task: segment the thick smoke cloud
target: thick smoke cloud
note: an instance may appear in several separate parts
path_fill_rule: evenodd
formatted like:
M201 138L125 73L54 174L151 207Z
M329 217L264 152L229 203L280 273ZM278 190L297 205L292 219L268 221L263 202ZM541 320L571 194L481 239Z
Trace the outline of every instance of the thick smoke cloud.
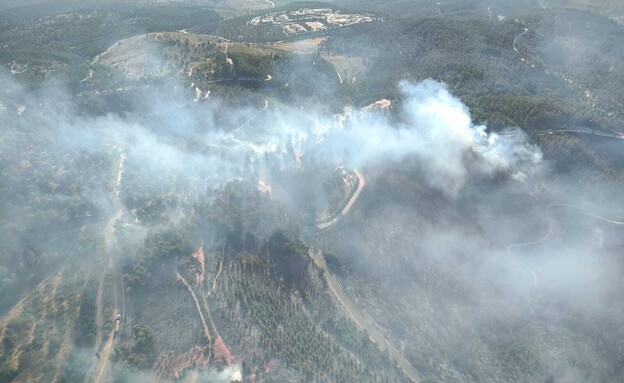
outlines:
M208 103L199 108L194 104L188 104L181 92L164 95L157 90L147 96L157 101L149 110L140 109L127 116L82 117L77 115L71 107L56 113L51 101L59 98L60 90L48 90L43 97L32 100L24 99L25 92L12 92L11 98L17 93L29 107L18 123L43 125L55 142L70 148L94 153L114 145L123 148L131 160L141 164L141 172L154 176L167 172L176 173L181 180L199 177L221 182L245 176L243 159L259 159L268 152L283 157L285 167L293 165L293 157L310 156L329 165L359 167L414 157L421 163L430 185L456 196L471 172L487 174L505 171L520 180L534 172L541 162L541 154L538 148L528 143L525 134L516 127L500 134L487 132L487 127L473 124L468 108L458 99L452 96L445 85L431 80L415 84L406 82L399 84L402 96L400 122L395 122L382 113L347 109L342 115L331 115L314 110L306 111L286 106L279 106L253 113L246 109L233 112L230 121L251 121L241 126L216 123L214 112L220 107L218 102ZM198 144L194 149L184 144L193 139ZM6 108L4 114L15 114L14 110ZM285 156L290 146L295 152ZM156 115L155 121L144 116ZM12 83L5 75L5 82ZM45 116L38 115L44 109ZM468 159L477 155L477 160Z
M354 166L395 161L414 156L424 163L427 181L433 186L455 195L465 183L469 173L475 170L485 173L493 173L499 171L509 172L517 178L521 178L527 173L533 173L536 166L540 164L542 156L538 148L528 143L525 134L518 129L509 130L503 135L488 132L485 126L473 124L467 107L458 99L452 96L444 84L429 79L418 84L403 82L400 87L404 100L401 107L403 121L395 125L382 116L366 114L349 114L350 119L346 121L340 118L339 130L329 130L325 143L332 156L343 155L344 163ZM477 168L470 170L465 157L472 154L479 156L480 160L476 162Z
M499 133L489 132L486 126L473 123L468 108L441 83L431 80L416 83L404 82L398 85L401 93L396 116L389 117L385 112L348 108L340 115L331 115L318 106L304 110L287 105L270 105L265 109L228 109L228 118L220 120L216 117L222 105L215 99L193 104L184 91L167 91L180 84L170 84L142 93L143 97L155 101L143 103L126 115L84 116L62 88L52 87L34 96L21 88L6 74L0 74L0 81L7 86L1 98L0 119L8 123L2 133L3 150L11 150L13 140L25 130L40 129L48 144L67 151L93 154L114 152L113 146L127 155L127 168L123 176L137 184L148 184L156 190L176 190L188 198L220 183L250 177L247 161L262 164L268 154L278 159L282 168L304 166L307 158L327 167L369 168L388 167L408 161L423 172L420 182L442 194L449 204L460 203L474 204L476 212L470 223L484 232L464 230L452 225L445 227L432 225L422 240L412 228L422 212L403 206L382 211L381 222L347 234L361 259L359 265L373 269L389 261L381 255L397 254L408 263L395 265L398 278L393 288L411 292L420 306L439 301L444 310L432 311L412 323L433 339L443 339L440 329L426 328L427 320L448 320L448 328L478 328L488 321L503 321L514 315L528 321L537 320L541 307L548 313L538 318L549 326L559 322L559 313L553 309L560 304L569 305L585 315L621 322L622 304L613 304L621 268L611 256L620 243L608 237L614 229L608 225L598 225L582 211L574 211L568 221L583 223L577 226L567 223L561 210L548 203L584 204L588 195L583 191L567 192L568 185L549 181L547 168L540 151L519 128L510 128ZM421 254L427 262L442 264L446 275L422 278L436 287L447 278L458 280L467 294L479 296L481 300L456 303L442 291L427 290L404 280L406 270L422 272L424 261L413 254ZM545 196L546 203L532 205L531 217L508 214L506 201L520 196L509 190L516 188ZM107 184L99 190L82 190L103 211L110 212ZM488 185L480 189L471 184L475 179L488 178L503 173L511 181L497 189ZM602 212L615 211L607 189L603 195L595 194L596 207ZM570 369L564 357L553 357L548 363ZM230 379L222 372L210 372L207 381ZM366 236L371 232L385 241L373 246ZM444 352L446 346L462 342L450 341L433 346ZM454 312L443 318L435 317L445 310ZM464 344L473 345L479 343L468 336ZM366 258L377 248L376 261ZM27 110L18 115L20 105L25 105ZM414 301L407 301L406 307L414 306Z

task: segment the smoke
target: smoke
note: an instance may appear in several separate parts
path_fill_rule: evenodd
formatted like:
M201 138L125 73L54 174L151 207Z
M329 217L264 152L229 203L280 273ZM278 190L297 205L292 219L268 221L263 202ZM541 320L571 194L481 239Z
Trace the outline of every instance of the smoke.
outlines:
M532 174L541 162L542 156L538 148L528 143L525 134L519 129L510 129L503 135L488 132L485 126L473 124L467 107L458 99L452 96L444 84L431 80L426 80L417 84L406 82L399 84L404 99L401 108L402 122L395 125L382 116L366 113L346 114L346 120L339 119L338 129L328 131L326 141L332 157L342 154L344 163L357 167L390 161L399 162L408 157L415 157L422 162L428 184L455 196L465 183L469 174L474 171L488 174L506 172L520 179L526 174ZM466 159L470 155L481 157L472 164Z
M303 110L281 105L259 112L255 119L241 128L231 124L242 120L249 121L249 109L232 110L226 122L216 122L216 110L221 107L218 101L205 103L199 108L192 104L185 104L185 93L177 92L159 93L165 89L150 90L140 96L155 103L151 106L142 105L127 116L108 115L95 117L78 115L73 107L50 113L55 107L49 103L65 93L60 90L47 90L44 97L24 102L30 106L20 125L40 126L54 142L72 150L96 153L114 144L124 149L130 161L140 165L142 174L155 178L166 173L176 174L179 180L201 179L222 182L245 176L243 159L248 158L259 162L267 152L281 158L283 166L296 166L295 158L309 157L332 166L362 167L414 158L422 165L428 184L455 196L471 173L493 174L497 172L508 173L519 180L534 173L541 163L542 156L538 148L528 143L525 134L516 127L499 134L487 131L487 127L473 124L467 107L458 99L452 96L444 84L431 80L416 84L405 82L400 84L402 99L399 122L391 121L387 114L347 109L341 115L330 115L314 110ZM14 114L15 110L8 108L2 114ZM23 97L24 92L11 92L13 98L16 93ZM4 76L3 80L9 84L14 82ZM290 146L296 153L287 153ZM45 117L39 113L45 109Z
M127 156L122 184L122 195L150 198L167 192L189 204L205 196L205 191L235 179L270 182L264 178L272 160L278 169L318 166L388 170L407 164L418 171L414 180L396 176L400 188L411 190L414 202L375 206L371 195L391 192L374 183L386 175L373 175L360 207L365 219L342 232L343 237L332 244L345 259L356 260L358 267L382 279L380 289L397 301L396 316L421 332L408 339L440 351L439 359L451 365L455 351L484 346L490 320L504 322L512 315L550 326L559 321L557 305L569 306L585 315L621 319L621 304L610 310L621 269L612 257L619 244L610 226L597 224L581 212L568 216L545 203L560 202L583 204L587 198L586 190L580 190L560 201L569 185L549 180L549 170L538 147L530 143L524 131L514 126L497 133L473 122L468 108L441 83L429 79L419 83L403 82L398 85L401 95L395 115L349 107L339 114L328 113L323 105L309 105L304 109L267 100L268 108L226 107L214 98L193 104L178 84L165 83L136 93L143 99L125 114L86 115L62 88L51 86L34 94L21 88L7 73L0 73L1 83L7 84L1 96L0 120L8 126L0 134L0 148L12 156L3 156L2 168L12 174L12 181L25 187L28 180L19 170L24 137L40 136L31 152L54 148L55 155L32 164L52 180L58 169L45 169L46 160L66 164L67 157L104 154L110 161L120 148ZM83 183L76 193L99 208L101 215L111 210L107 165L86 174L104 181ZM222 371L208 372L200 381L225 382L241 378L239 365ZM63 188L40 190L58 203L74 200ZM477 335L451 337L438 323L446 323L450 329L477 329ZM554 354L574 343L571 336L557 344L547 343L546 349ZM611 211L608 191L595 197L601 211ZM395 329L392 322L382 323L400 339L405 328ZM79 164L74 163L67 178L83 174ZM24 226L33 225L38 217L23 213ZM568 366L567 354L547 363ZM416 303L427 309L415 314L407 309ZM536 314L542 308L551 310L541 318ZM488 182L502 175L505 183ZM465 348L460 347L457 339L466 340ZM28 207L18 205L17 209L27 213ZM249 162L262 170L251 171ZM5 191L1 198L12 199ZM20 115L20 105L28 106Z
M220 371L215 370L211 370L200 375L199 381L205 382L218 383L229 383L233 381L243 381L242 373L242 369L240 365L235 364L224 369Z

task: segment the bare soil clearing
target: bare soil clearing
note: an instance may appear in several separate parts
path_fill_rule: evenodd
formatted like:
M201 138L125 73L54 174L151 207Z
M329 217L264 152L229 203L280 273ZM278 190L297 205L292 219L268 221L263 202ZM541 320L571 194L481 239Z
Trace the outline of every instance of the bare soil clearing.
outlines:
M158 41L154 40L157 34L151 35L147 34L132 37L118 42L112 45L108 50L96 57L93 63L98 63L104 66L117 68L124 72L129 78L139 78L146 76L162 77L168 74L169 70L162 61L158 60L156 53Z
M333 64L340 83L349 82L353 82L358 75L366 70L363 59L357 56L333 55L322 54L321 57L325 60ZM300 54L312 54L317 52L322 44L328 37L319 37L317 38L305 39L294 41L276 43L273 47L278 49Z
M315 53L318 49L321 44L328 38L326 37L320 37L318 38L306 39L295 41L285 42L281 42L274 45L275 48L293 52L295 53L308 54Z

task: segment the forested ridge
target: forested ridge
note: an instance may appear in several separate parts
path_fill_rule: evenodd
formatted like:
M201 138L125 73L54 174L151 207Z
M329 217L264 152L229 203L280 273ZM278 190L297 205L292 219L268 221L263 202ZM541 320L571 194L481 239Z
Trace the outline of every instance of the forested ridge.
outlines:
M0 18L0 125L0 261L0 382L402 382L434 382L509 382L620 381L624 340L620 299L621 275L624 93L624 28L618 21L619 3L559 0L489 2L465 0L290 2L243 3L231 0L206 5L102 3L27 5L2 11ZM321 29L317 23L340 17L371 20ZM330 9L325 19L309 10Z

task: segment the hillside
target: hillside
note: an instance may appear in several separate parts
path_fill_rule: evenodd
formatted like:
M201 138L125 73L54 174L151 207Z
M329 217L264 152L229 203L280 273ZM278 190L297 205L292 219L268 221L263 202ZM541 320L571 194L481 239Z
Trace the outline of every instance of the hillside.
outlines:
M623 285L624 172L623 28L618 1L360 1L308 2L234 1L212 2L92 2L0 3L0 92L0 310L0 382L227 382L417 382L561 382L618 382L624 379L624 306L619 298Z

